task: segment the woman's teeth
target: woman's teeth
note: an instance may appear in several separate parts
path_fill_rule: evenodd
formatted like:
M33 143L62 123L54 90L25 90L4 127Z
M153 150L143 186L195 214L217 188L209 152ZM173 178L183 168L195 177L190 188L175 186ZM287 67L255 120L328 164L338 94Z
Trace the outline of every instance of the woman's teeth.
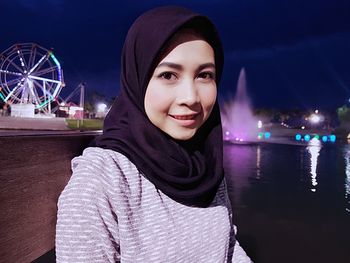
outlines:
M193 119L196 115L172 115L173 118L180 120L189 120Z

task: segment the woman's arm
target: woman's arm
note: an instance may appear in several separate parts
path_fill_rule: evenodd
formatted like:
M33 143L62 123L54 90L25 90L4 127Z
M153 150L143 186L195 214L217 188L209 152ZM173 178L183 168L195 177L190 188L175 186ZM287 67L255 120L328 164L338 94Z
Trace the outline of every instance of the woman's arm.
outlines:
M234 245L233 252L232 263L252 263L251 259L248 257L246 253L240 245L237 239L235 239L235 243ZM237 231L237 227L234 225L233 224L234 231L234 235L236 235Z
M72 177L59 198L56 231L56 252L57 262L72 262L76 263L81 262L116 262L120 261L120 256L117 218L114 212L111 208L108 192L109 182L104 180L103 171L91 161L86 157L79 157L72 160L73 168L73 172Z

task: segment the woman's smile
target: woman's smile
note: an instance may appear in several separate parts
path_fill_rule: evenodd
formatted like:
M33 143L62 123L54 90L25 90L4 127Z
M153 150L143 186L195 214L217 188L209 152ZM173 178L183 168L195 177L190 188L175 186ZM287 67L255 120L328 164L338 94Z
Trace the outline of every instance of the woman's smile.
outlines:
M191 126L196 123L196 119L198 115L199 117L199 113L195 113L197 114L178 115L173 115L169 114L169 116L173 118L175 122L182 126Z

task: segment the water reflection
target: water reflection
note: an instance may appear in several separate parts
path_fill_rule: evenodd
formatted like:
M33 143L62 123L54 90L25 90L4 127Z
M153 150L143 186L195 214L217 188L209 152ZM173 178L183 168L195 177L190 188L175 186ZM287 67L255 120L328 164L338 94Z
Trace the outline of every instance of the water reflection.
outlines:
M347 212L350 212L350 150L349 148L345 148L344 158L345 158L345 179L345 202L346 202L345 206L346 206L345 208Z
M350 216L350 145L346 146L330 145L323 145L319 140L315 139L310 141L306 147L286 145L268 144L249 144L243 145L225 144L224 165L230 196L234 201L234 205L241 207L247 205L247 200L265 200L263 206L269 204L273 208L272 202L276 202L278 206L285 202L291 206L309 207L311 205L316 208L318 203L322 209L336 209L341 208L342 214L346 209L346 215ZM309 192L316 193L318 195L310 195ZM328 207L325 203L332 204ZM258 207L262 206L260 202ZM294 203L292 206L289 202ZM291 195L295 195L292 199Z
M321 149L321 143L318 139L314 138L310 141L310 142L307 148L306 147L307 150L310 154L310 166L311 180L312 186L311 190L312 192L316 192L317 180L317 166L319 153Z
M257 147L257 149L256 168L257 170L256 175L256 179L260 179L261 175L261 148L259 144Z
M257 160L255 159L257 153L256 146L250 145L226 145L224 151L225 151L224 158L224 166L226 174L227 185L231 199L236 203L241 203L242 192L250 187L249 177L255 176L257 168L256 167Z

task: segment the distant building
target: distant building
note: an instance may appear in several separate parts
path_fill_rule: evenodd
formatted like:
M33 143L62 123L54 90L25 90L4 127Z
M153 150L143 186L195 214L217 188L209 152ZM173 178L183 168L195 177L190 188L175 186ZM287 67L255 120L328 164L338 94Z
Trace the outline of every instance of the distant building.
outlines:
M59 106L58 112L57 115L58 117L62 117L74 119L83 119L84 115L84 109L81 107L72 102L70 102Z

